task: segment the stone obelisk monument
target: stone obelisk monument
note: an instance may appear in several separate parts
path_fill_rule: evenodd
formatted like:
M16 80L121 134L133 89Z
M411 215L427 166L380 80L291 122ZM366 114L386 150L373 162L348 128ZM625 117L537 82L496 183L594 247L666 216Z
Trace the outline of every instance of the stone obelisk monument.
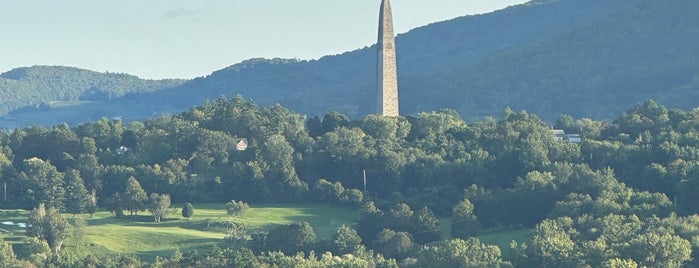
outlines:
M398 86L396 60L395 40L391 7L389 0L382 0L380 11L380 16L377 49L378 49L377 70L377 113L386 116L399 116L398 95Z

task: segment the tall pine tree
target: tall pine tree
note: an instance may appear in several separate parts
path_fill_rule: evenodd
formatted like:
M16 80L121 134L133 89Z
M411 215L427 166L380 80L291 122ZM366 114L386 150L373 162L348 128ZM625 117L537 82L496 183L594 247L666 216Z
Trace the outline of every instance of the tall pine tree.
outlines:
M65 180L65 190L66 194L65 201L65 205L66 211L75 215L81 213L85 212L87 207L91 201L91 196L85 187L84 182L78 170L70 169L65 172L64 182Z

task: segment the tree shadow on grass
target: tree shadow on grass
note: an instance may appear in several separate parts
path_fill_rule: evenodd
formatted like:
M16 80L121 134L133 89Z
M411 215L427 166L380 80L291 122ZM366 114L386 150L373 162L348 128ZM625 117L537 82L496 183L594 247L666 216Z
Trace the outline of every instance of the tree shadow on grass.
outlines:
M110 224L118 224L123 225L145 223L155 223L153 217L149 215L126 215L128 216L114 217L114 216L98 218L86 218L87 223L92 226Z
M195 250L200 253L204 253L210 251L214 245L220 244L221 240L213 239L189 239L184 241L185 244L191 243L197 245L182 247L174 247L171 249L162 250L144 251L137 252L137 256L143 261L150 263L154 263L157 257L166 258L170 258L177 248L180 252L185 253Z
M152 227L175 227L202 230L197 226L206 225L205 221L197 220L183 220L179 218L165 218L161 219L161 222L155 222L153 216L140 215L136 216L110 217L87 219L88 226L96 226L112 224L116 225L125 226ZM206 229L201 231L207 231Z

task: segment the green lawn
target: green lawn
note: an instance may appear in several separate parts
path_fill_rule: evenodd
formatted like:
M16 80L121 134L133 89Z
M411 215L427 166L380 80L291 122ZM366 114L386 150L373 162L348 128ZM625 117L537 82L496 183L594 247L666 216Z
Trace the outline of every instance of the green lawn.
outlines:
M521 228L515 228L513 229L486 229L477 237L482 243L499 246L503 255L511 253L510 245L513 240L520 244L524 242L528 242L532 237L533 229ZM442 235L442 237L446 239L451 238L450 231L451 231L450 220L449 218L440 218L439 229Z
M510 245L513 240L520 244L524 242L528 242L532 237L533 233L533 229L522 228L517 229L507 229L494 231L490 231L486 230L483 234L479 235L478 237L480 241L486 244L495 245L499 246L503 255L508 255L511 251Z
M136 217L114 218L107 212L101 211L91 218L84 214L76 217L85 217L88 224L85 237L78 251L84 254L135 254L145 261L152 262L158 256L169 257L175 249L185 252L192 250L207 251L212 244L220 243L225 233L214 227L216 223L228 221L242 223L250 230L266 230L282 224L288 224L300 221L306 221L310 223L320 238L329 239L341 224L353 225L358 219L357 213L349 209L315 204L274 205L252 205L250 210L241 217L228 216L224 208L225 204L195 204L194 216L187 220L180 216L181 205L174 206L174 213L160 223L153 222L153 218L145 212ZM532 233L532 229L519 229L485 230L478 238L484 243L499 246L504 254L510 253L510 241L524 242L530 240ZM24 230L15 223L26 222L28 212L23 210L0 210L0 222L13 222L13 225L5 224L0 226L4 239L12 243L20 243L25 239ZM440 230L444 238L449 238L449 218L440 218ZM75 250L75 240L71 237L65 242L66 250ZM64 215L69 221L73 221L73 215Z
M300 221L307 221L312 225L319 237L326 239L331 237L339 226L343 224L351 225L359 219L357 213L349 209L315 204L275 205L252 205L250 210L243 216L233 217L227 215L223 204L195 204L194 216L189 219L181 217L181 205L175 206L174 213L157 224L145 211L136 217L114 218L107 212L100 212L90 219L87 215L78 215L78 217L85 217L88 223L84 240L78 251L85 253L106 254L136 254L144 261L153 261L156 256L170 256L175 249L185 252L195 249L200 251L209 249L211 245L220 242L225 234L218 228L206 228L216 222L230 221L242 223L250 230L266 230L282 224L288 224ZM26 222L28 212L21 210L1 210L0 221ZM0 226L9 233L4 234L6 241L19 242L25 238L23 229L15 225ZM69 238L65 243L67 251L75 248L75 240ZM73 215L64 215L72 223Z
M19 243L25 238L24 229L16 224L21 223L26 223L28 212L24 210L15 209L11 210L4 209L0 211L0 231L5 241L12 243Z

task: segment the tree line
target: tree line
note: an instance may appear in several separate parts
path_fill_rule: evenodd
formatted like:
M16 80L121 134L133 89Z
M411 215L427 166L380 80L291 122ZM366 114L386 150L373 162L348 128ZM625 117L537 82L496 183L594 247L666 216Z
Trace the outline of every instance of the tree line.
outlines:
M677 267L691 262L699 245L694 237L698 228L696 217L699 200L693 193L699 184L695 178L699 165L699 110L671 110L651 100L638 105L611 122L560 116L552 127L532 113L505 110L501 116L467 124L455 111L447 110L394 118L371 115L355 121L338 112L307 118L279 106L261 107L239 96L231 99L221 98L183 113L137 122L104 119L71 127L64 124L48 128L37 126L0 132L0 182L7 186L1 207L34 209L41 204L65 212L86 213L98 207L135 214L146 209L147 193L157 193L156 201L167 195L173 203L224 203L235 199L250 203L295 202L323 202L356 208L361 217L354 229L365 248L406 265L417 265L440 254L450 254L455 263L468 263L481 257L499 265L523 267L587 266L598 267L628 263L649 266ZM472 238L492 228L532 228L533 238L522 245L514 245L507 255ZM245 243L255 256L268 256L265 252L281 250L288 258L295 251L261 247L275 237L271 231ZM551 134L551 127L582 135L580 144L556 141ZM449 217L451 234L438 232L439 217ZM319 252L332 246L299 247L299 252ZM236 148L242 137L250 144L244 151ZM476 248L484 256L458 255ZM281 233L292 233L305 228L288 228Z

